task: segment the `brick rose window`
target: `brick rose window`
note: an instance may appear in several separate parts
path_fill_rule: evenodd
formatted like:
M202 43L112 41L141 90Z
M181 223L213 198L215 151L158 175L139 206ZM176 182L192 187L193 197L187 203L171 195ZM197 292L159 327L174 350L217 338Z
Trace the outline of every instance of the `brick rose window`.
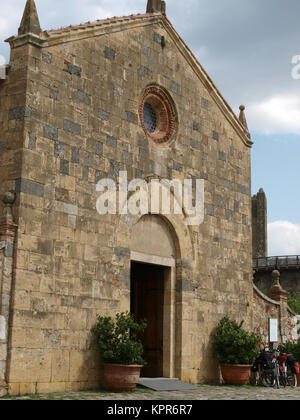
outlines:
M155 143L162 144L167 143L171 138L175 131L175 113L174 106L166 94L162 90L157 87L148 87L144 93L140 107L140 117L143 129L148 137L152 139Z

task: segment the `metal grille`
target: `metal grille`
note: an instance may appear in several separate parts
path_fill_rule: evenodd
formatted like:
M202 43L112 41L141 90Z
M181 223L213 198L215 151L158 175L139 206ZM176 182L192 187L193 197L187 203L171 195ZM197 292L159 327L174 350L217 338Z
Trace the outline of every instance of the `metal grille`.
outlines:
M145 103L143 111L143 117L145 126L147 130L151 133L152 133L156 130L157 124L157 117L155 112L151 105L149 103Z

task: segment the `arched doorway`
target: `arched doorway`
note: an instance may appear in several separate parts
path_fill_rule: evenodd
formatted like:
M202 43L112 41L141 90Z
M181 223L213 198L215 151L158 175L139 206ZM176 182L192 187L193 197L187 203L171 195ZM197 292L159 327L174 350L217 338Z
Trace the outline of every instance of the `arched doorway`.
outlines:
M175 377L175 349L176 343L175 338L176 330L176 262L178 255L178 246L174 230L163 217L152 215L144 215L133 228L131 239L131 310L137 320L147 319L147 329L141 337L145 352L144 357L148 364L142 371L142 377Z

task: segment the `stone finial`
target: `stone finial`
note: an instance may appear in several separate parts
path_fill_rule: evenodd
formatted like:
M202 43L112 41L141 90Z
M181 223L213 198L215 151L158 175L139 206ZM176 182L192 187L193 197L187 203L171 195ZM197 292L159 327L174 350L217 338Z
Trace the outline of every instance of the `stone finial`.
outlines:
M2 216L0 217L0 221L3 222L13 222L12 209L12 207L14 203L16 198L15 193L11 192L7 192L3 195L2 200L3 204L4 202L4 208Z
M278 270L274 270L272 273L273 286L279 286L281 289L280 280L280 272Z
M248 126L245 114L245 107L246 106L242 105L239 107L240 111L239 119L246 131L249 132L248 127Z
M147 7L147 13L161 13L165 15L166 13L166 2L161 0L148 0Z
M34 0L27 0L23 16L20 27L19 28L18 34L20 35L24 35L30 33L37 35L40 35L42 31L41 29L39 20L36 7L35 2Z
M274 270L272 273L273 284L267 296L276 301L280 301L282 298L285 299L287 298L288 292L282 289L280 282L280 273L278 270Z

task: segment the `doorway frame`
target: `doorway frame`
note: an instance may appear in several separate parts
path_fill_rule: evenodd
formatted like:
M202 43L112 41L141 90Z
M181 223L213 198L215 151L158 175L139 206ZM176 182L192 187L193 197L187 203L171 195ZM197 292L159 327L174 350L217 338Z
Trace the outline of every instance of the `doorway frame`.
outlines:
M176 347L176 260L172 258L168 258L152 255L131 251L131 257L130 255L131 262L149 264L166 268L170 270L164 270L164 292L163 315L163 378L175 378L176 366L175 367Z

